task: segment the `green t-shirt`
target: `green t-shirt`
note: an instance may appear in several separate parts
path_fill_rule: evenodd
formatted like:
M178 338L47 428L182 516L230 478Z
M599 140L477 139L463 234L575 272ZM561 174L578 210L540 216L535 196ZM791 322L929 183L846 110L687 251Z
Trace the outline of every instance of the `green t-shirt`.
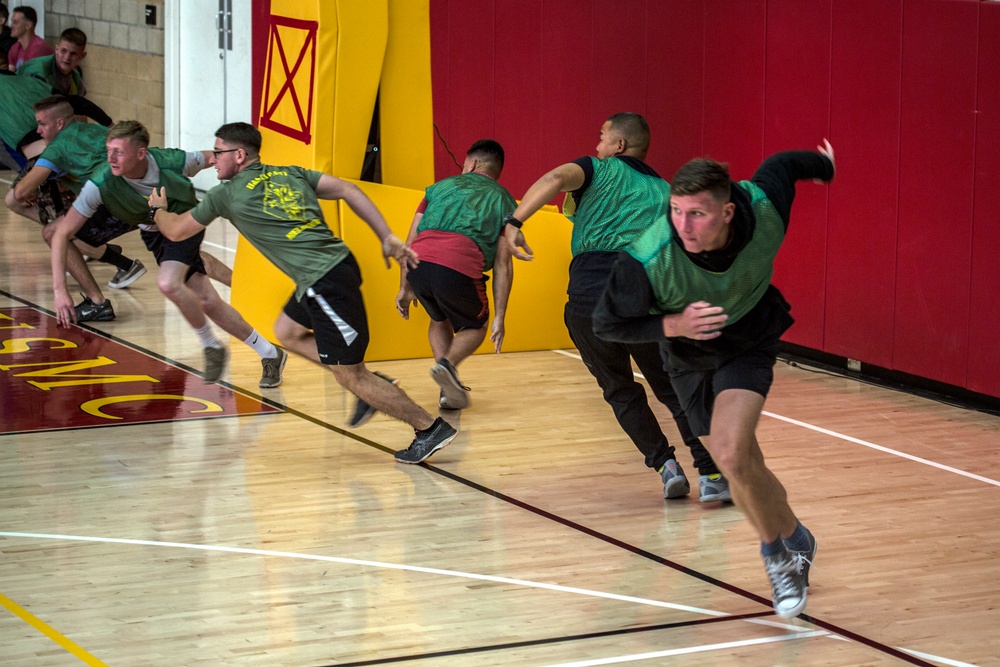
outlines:
M301 299L307 290L349 254L348 248L327 226L315 191L323 173L296 166L274 166L257 163L246 167L230 180L210 189L200 203L191 210L192 217L202 225L207 225L217 217L228 219L256 249L296 283L296 298Z
M703 300L715 306L721 306L729 317L725 326L733 325L755 306L767 290L773 273L774 260L785 234L785 227L780 215L761 189L750 181L742 181L738 185L750 193L755 222L752 238L739 253L730 268L722 272L713 272L698 266L687 256L681 243L675 239L669 217L665 212L625 250L643 265L657 300L654 314L673 314L681 312L694 300Z
M584 252L599 251L613 252L624 249L636 236L648 228L651 222L667 210L670 194L670 185L659 176L640 172L618 157L601 159L591 157L593 175L590 185L584 192L579 207L573 211L564 210L567 216L573 223L571 249L574 257Z
M39 156L39 160L45 160L51 163L64 173L60 178L60 182L78 195L84 182L106 165L106 144L107 128L100 125L82 122L71 122L56 135Z
M57 68L54 55L50 55L32 59L24 62L17 72L18 76L29 76L42 81L63 94L72 95L86 95L81 74L75 69L68 75L62 75Z
M37 128L33 104L38 101L53 94L52 88L37 78L12 75L0 75L0 139L10 147L15 148L27 134Z
M516 202L506 189L488 176L474 172L470 172L441 180L425 190L427 205L417 229L418 233L427 230L433 230L458 233L470 238L484 255L484 272L492 269L496 253L496 249L504 218L516 209Z

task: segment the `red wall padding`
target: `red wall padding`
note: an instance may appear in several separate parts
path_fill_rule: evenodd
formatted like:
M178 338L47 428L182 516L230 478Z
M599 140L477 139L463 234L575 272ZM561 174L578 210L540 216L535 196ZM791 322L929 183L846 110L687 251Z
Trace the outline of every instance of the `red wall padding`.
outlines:
M893 355L894 369L960 386L965 384L968 346L975 115L979 3L935 0L905 0L903 10L903 38L901 85L899 214Z
M981 6L979 33L979 60L978 98L976 109L976 143L974 217L972 241L971 308L969 324L968 389L1000 397L1000 345L997 340L1000 329L1000 203L1000 4L985 4Z
M998 270L1000 176L1000 6L975 0L744 0L532 0L431 0L432 57L435 120L459 161L472 140L492 135L504 144L509 159L501 182L518 198L545 171L594 150L602 121L615 111L635 110L649 119L653 137L648 162L668 179L685 160L705 154L729 163L734 178L749 178L764 156L782 149L811 149L827 135L836 149L838 174L830 188L800 183L787 240L778 260L775 281L791 301L797 322L785 339L818 350L1000 396L1000 318L995 309ZM458 172L439 141L435 155L438 178Z
M764 89L764 155L792 148L814 148L822 138L830 137L830 80L831 0L815 0L807 5L797 0L768 0L767 5L766 30L766 73ZM796 323L785 335L785 340L814 349L823 349L827 242L827 205L829 188L807 182L798 184L787 236L776 263L774 282L791 304Z
M873 3L868 0L838 0L833 3L831 54L830 132L835 148L838 171L830 192L826 282L825 351L891 369L892 365L896 238L898 217L900 76L902 45L902 0Z

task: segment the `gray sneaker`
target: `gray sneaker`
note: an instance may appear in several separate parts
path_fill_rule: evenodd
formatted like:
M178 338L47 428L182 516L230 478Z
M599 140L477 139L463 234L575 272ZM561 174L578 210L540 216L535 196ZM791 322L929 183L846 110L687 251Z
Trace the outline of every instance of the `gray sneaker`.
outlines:
M213 347L206 347L204 351L205 366L202 377L205 383L214 383L219 380L225 368L226 362L228 358L228 352L225 348Z
M664 484L664 499L671 499L683 497L689 494L690 490L690 485L679 464L673 459L668 459L659 471Z
M261 358L262 370L262 375L259 384L259 388L274 388L279 386L282 382L282 373L288 358L288 353L279 347L276 347L279 356L272 358Z
M818 542L810 532L809 536L812 543L810 550L805 552L793 551L789 551L797 570L803 577L806 587L809 587L809 572L818 548Z
M407 449L396 451L395 456L396 461L409 464L416 464L425 460L437 451L443 448L452 442L459 432L439 416L428 429L416 432L414 440Z
M788 552L784 551L778 555L764 557L765 568L772 587L773 606L777 614L784 618L790 618L798 615L803 612L806 606L808 586L807 581L807 570L804 574L800 567L801 561Z
M462 384L455 368L447 359L441 358L430 370L431 376L441 388L447 403L447 409L463 409L469 406L468 387ZM439 407L445 407L440 404L439 400Z
M732 502L728 481L720 474L704 475L699 476L700 502L705 503L717 501L728 502Z
M124 289L133 283L145 274L147 270L141 261L136 258L129 269L119 269L113 278L109 281L108 285L113 288L118 289Z

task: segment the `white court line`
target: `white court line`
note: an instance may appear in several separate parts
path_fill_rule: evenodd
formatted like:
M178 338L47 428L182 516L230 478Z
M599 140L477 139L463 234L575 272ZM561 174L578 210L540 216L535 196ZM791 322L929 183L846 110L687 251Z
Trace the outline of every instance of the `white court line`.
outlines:
M14 537L114 544L177 548L227 553L309 560L432 574L528 587L641 604L717 617L731 616L731 613L704 609L661 601L526 580L441 569L340 557L235 547L130 539L14 532L0 531L0 537Z
M780 636L768 637L699 646L665 650L640 654L636 654L567 663L560 663L546 667L590 667L673 656L729 649L771 643L825 636L829 634L826 630L818 630Z
M879 445L797 420L766 411L762 411L762 415L766 416L833 437L919 463L992 485L1000 487L1000 481L985 477L903 452ZM552 350L553 352L577 359L582 359L579 355L562 350ZM633 372L636 377L645 379L641 373Z

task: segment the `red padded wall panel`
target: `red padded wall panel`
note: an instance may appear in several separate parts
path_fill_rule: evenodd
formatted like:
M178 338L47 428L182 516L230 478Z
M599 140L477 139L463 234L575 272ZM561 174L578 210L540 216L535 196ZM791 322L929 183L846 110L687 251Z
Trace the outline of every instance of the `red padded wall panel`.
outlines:
M646 87L647 106L645 115L650 124L652 138L648 162L660 175L669 180L677 169L687 161L703 154L702 122L704 91L703 55L705 24L702 0L676 0L670 3L650 2L646 36L648 61Z
M900 95L899 90L902 42L902 0L873 3L868 0L837 0L833 5L831 91L831 138L836 154L838 172L830 190L826 290L825 351L886 368L892 367L893 319L895 292L895 255L897 227Z
M647 72L646 49L646 1L624 2L620 0L592 0L592 46L590 66L590 83L589 106L591 114L604 118L621 111L631 111L644 114L646 107L646 80Z
M534 0L504 0L496 4L495 41L493 45L495 69L495 96L496 104L493 135L504 147L510 169L505 169L500 181L518 199L542 172L543 164L541 149L544 142L538 140L541 117L541 101L546 83L541 57L543 36L541 3Z
M444 139L460 166L464 159L464 153L473 142L495 133L494 112L496 105L494 80L495 4L492 0L481 0L471 3L454 0L434 0L431 4L431 35L433 98L434 117ZM435 155L435 178L439 179L460 173L460 169L438 140ZM438 76L445 67L444 81Z
M893 365L898 370L962 387L966 382L972 223L975 98L979 3L974 0L904 0L902 49L899 211Z
M997 258L1000 241L1000 160L1000 62L1000 5L984 3L981 7L979 31L979 52L976 142L976 162L972 258L971 307L969 327L968 389L1000 397L1000 280L1000 263Z
M783 150L811 150L825 137L829 137L831 0L815 0L807 4L796 0L769 0L767 4L767 35L766 54L764 142L765 156ZM784 336L784 340L815 349L823 349L828 188L806 182L798 184L787 237L777 259L774 282L792 305L796 323Z
M543 173L559 165L585 155L592 155L599 139L599 131L604 119L600 114L590 112L588 103L591 81L589 65L593 49L593 11L589 4L573 0L546 0L541 3L541 48L542 92L540 103L540 117L538 126L529 130L535 132L534 142L541 151L540 169L527 175L531 183ZM513 192L519 199L523 192ZM561 204L562 195L555 200Z
M729 0L706 0L704 4L706 16L704 82L704 148L707 156L730 164L732 177L739 180L750 177L763 158L763 132L766 0L749 0L734 3Z

